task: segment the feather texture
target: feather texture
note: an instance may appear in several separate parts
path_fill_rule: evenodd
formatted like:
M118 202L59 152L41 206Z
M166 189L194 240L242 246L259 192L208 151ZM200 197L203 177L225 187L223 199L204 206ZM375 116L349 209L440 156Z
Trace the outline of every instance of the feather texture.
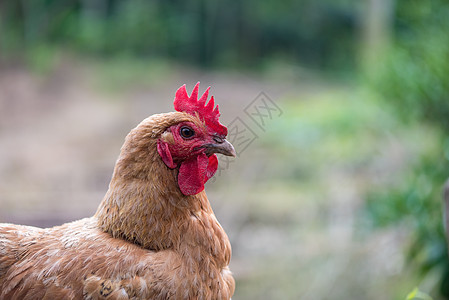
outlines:
M157 151L158 141L172 142L168 128L181 122L190 122L203 129L207 124L197 116L182 112L153 115L145 120L129 133L118 158L108 190L95 215L91 217L47 229L9 224L0 224L0 300L33 299L230 299L234 291L234 280L228 267L231 255L231 248L227 235L217 221L204 191L194 195L184 195L179 188L177 179L179 168L168 168Z

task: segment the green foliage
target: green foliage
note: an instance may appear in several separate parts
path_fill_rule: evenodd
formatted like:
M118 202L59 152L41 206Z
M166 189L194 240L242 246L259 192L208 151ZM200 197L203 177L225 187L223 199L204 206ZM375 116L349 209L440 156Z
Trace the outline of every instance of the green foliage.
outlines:
M42 0L28 1L6 0L0 4L0 45L2 52L13 52L39 44L65 45L85 52L103 55L132 55L142 57L154 56L178 60L183 63L196 64L204 66L259 66L265 60L279 57L317 67L350 67L354 65L356 37L356 9L345 1L325 1L318 4L312 0L264 1L233 1L215 0L159 1L137 0L120 1L114 0Z
M408 256L409 263L419 270L420 276L426 276L430 271L437 269L440 273L439 290L444 296L449 296L449 271L448 250L443 227L442 216L442 188L447 177L449 168L449 162L438 158L433 152L420 159L408 172L396 186L385 189L377 189L370 192L367 198L367 210L374 226L396 226L401 225L407 228L414 235L409 247Z
M397 18L396 41L393 46L385 61L380 61L378 67L371 79L373 87L383 95L397 110L398 114L406 120L414 120L421 118L434 122L445 129L449 129L449 82L448 78L449 70L449 20L447 16L449 12L449 3L445 1L406 1L402 0L397 3Z
M368 211L375 225L381 226L403 224L413 233L414 238L409 251L409 260L418 270L423 277L436 269L440 274L440 293L449 298L449 270L448 251L444 233L442 218L442 187L449 174L449 141L447 131L449 127L449 50L449 18L449 2L440 0L434 1L412 1L398 0L397 4L396 19L396 39L389 52L386 60L379 63L378 68L370 76L372 87L393 107L402 120L413 122L426 122L442 130L438 150L421 157L410 166L409 174L398 183L389 188L372 191L368 197L367 205Z
M433 300L433 298L428 295L427 294L422 292L417 288L415 288L407 295L406 300L420 299L425 300Z

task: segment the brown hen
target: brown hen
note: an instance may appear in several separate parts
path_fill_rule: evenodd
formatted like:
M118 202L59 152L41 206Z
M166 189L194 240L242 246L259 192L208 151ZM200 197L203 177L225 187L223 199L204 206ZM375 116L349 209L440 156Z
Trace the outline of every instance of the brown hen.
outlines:
M215 217L204 190L204 184L217 170L217 160L214 153L235 156L235 152L231 144L225 140L227 129L218 122L218 107L214 109L213 97L206 106L209 88L198 101L198 83L189 98L184 85L177 91L175 99L176 112L154 115L144 120L129 133L122 148L107 192L94 216L48 229L9 224L0 224L0 300L29 299L230 299L234 291L234 280L228 267L231 255L231 247L227 236Z

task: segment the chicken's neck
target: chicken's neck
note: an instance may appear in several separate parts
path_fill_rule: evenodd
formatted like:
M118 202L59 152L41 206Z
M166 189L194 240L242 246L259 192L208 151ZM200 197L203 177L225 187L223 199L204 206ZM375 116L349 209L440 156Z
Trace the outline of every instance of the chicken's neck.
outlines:
M118 160L108 191L95 214L100 228L115 237L124 239L140 245L145 248L155 250L172 249L181 251L187 247L203 253L198 253L199 257L208 255L214 260L216 264L225 266L229 264L231 252L228 238L213 214L210 204L204 191L196 195L186 196L181 193L177 185L177 170L168 169L159 157L154 157L151 163L147 165L146 176L130 176L121 166L129 165L129 162Z

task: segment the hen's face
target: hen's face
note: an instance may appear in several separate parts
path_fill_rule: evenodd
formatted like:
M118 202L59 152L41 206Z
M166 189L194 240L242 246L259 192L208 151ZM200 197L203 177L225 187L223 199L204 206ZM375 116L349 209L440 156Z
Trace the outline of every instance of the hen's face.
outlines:
M235 151L231 144L225 139L225 136L221 136L213 132L208 131L207 127L191 122L182 122L172 126L162 135L162 139L168 142L168 147L174 162L181 162L189 159L202 153L206 154L209 158L213 153L219 153L230 156L235 156Z
M218 161L215 153L220 153L229 156L235 156L235 151L232 145L221 135L208 128L204 122L197 118L190 116L190 120L181 121L167 128L158 141L156 149L167 167L171 169L179 168L178 179L178 184L183 194L190 195L198 193L204 189L204 183L213 176L217 169L218 165Z

